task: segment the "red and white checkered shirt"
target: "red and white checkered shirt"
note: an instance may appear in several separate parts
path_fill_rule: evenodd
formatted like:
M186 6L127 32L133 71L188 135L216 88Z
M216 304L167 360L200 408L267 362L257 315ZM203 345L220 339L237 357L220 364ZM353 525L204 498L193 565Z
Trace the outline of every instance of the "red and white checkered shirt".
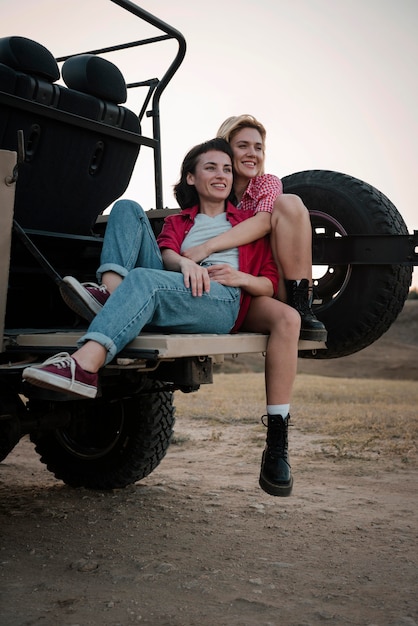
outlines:
M255 213L263 211L272 212L274 202L279 195L283 193L283 188L281 180L274 175L268 174L264 174L251 179L246 189L238 206L241 210L248 211Z

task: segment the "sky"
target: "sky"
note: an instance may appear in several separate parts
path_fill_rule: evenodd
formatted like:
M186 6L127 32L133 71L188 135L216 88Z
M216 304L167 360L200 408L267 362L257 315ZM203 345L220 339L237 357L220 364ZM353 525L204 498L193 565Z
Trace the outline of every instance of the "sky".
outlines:
M418 229L418 211L416 198L418 154L418 1L410 0L260 0L255 3L248 0L175 0L138 0L138 4L181 32L187 41L186 58L161 97L164 205L174 207L172 187L177 180L182 159L190 147L214 136L221 122L229 116L250 113L259 119L267 129L266 170L281 177L301 170L324 169L337 171L359 178L380 190L395 204L411 232ZM59 56L156 35L156 31L108 0L0 0L1 15L0 36L18 34L37 40ZM115 61L129 82L162 75L176 54L177 44L171 41L140 48L134 53L122 53ZM151 150L142 147L135 174L124 196L136 199L146 210L155 206ZM138 113L143 95L139 90L128 99L128 106ZM150 120L143 123L143 134L150 134ZM418 267L414 272L413 286L418 287Z

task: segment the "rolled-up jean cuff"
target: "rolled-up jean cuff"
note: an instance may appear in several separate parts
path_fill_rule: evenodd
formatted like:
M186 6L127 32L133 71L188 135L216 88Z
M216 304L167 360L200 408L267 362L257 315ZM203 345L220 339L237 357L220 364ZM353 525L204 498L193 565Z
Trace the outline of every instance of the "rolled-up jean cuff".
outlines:
M101 283L103 273L110 271L114 272L118 274L123 278L127 277L128 271L125 267L120 265L112 263L105 263L100 266L97 270L96 277L99 283Z
M79 348L89 341L94 341L100 344L105 348L107 353L104 365L106 365L113 360L117 353L117 348L114 342L110 338L106 336L101 333L95 332L88 332L80 338L77 343L77 347Z

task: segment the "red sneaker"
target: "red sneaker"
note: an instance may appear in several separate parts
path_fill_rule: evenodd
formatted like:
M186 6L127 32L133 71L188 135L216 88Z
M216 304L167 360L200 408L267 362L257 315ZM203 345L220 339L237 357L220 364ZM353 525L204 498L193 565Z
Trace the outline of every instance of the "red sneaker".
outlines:
M88 282L81 284L78 280L71 276L67 276L63 278L63 282L60 287L61 295L68 306L79 315L90 322L102 308L111 294L105 285L100 285Z
M28 382L36 386L58 391L66 391L73 394L89 398L93 398L97 396L98 378L98 374L85 371L78 364L68 353L62 352L46 360L43 364L31 366L24 369L22 376L23 380Z

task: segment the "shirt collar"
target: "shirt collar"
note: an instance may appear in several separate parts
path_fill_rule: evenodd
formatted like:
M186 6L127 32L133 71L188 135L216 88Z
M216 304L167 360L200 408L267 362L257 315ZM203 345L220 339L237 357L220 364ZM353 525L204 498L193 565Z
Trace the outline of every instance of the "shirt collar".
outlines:
M247 194L252 200L257 199L256 190L255 188L257 183L256 182L258 177L251 178L245 190L241 199L241 203L244 198Z
M193 207L185 209L181 211L181 214L188 217L193 220L194 220L199 211L199 205L198 205L193 206ZM232 203L228 201L227 203L226 210L226 214L228 215L235 214L239 212L239 209L232 204Z

